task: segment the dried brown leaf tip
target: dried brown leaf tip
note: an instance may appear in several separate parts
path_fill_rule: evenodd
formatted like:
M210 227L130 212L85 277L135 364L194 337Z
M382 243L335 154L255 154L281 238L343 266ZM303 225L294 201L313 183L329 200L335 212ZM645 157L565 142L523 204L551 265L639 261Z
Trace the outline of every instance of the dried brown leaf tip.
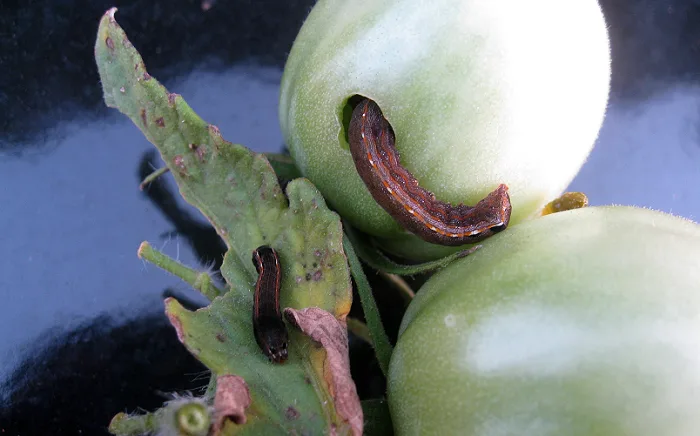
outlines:
M217 383L214 401L214 435L218 435L223 427L226 420L230 419L237 425L245 424L246 420L245 410L250 406L251 399L247 384L244 379L238 376L229 374L217 377Z
M171 324L176 331L177 336L179 341L184 344L185 339L184 338L185 333L182 324L181 320L175 315L166 309L166 310L166 314ZM169 303L175 299L169 296L165 301L166 308L167 308ZM141 252L144 248L144 244L143 242L139 248L139 258L142 258Z
M322 346L326 352L326 367L330 370L331 378L330 392L334 399L336 410L339 416L349 424L353 435L358 436L363 433L363 413L355 385L351 377L350 368L347 331L346 326L335 318L331 313L316 307L311 307L300 310L288 308L284 311L286 319L293 325Z
M111 23L116 23L116 21L114 17L114 15L118 9L115 7L113 7L111 8L105 12L105 15L109 16L110 22Z

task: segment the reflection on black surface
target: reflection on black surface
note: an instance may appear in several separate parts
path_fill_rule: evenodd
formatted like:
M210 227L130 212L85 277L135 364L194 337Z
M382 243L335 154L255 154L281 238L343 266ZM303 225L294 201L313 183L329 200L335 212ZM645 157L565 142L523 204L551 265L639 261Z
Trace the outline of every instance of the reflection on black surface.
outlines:
M187 0L160 1L70 0L3 0L0 4L0 111L0 149L11 149L59 121L72 119L78 109L88 109L93 115L105 113L93 53L94 38L99 18L107 9L115 5L119 7L119 21L147 62L150 74L166 82L180 72L204 65L226 67L243 60L282 67L293 40L315 0L255 1L225 0L215 2L209 10L203 10L201 1ZM613 91L619 94L633 96L646 92L644 79L696 80L700 61L700 2L696 0L638 0L634 1L600 0L609 26L613 56Z
M3 0L0 4L0 150L16 149L20 142L26 142L47 127L74 118L78 110L88 109L94 115L107 113L102 97L93 50L98 21L103 13L112 6L118 6L119 21L146 61L151 74L163 82L204 63L223 67L243 61L282 67L292 41L315 0L255 1L223 0L215 3L211 9L203 12L200 1L186 0L159 1L113 0Z
M599 0L605 16L611 41L612 63L612 92L618 96L628 98L636 98L647 95L655 90L649 88L652 80L657 80L660 84L671 82L697 82L700 65L700 0L635 0L631 1Z
M100 316L70 332L60 334L50 343L39 339L37 347L2 385L0 395L3 404L12 406L0 408L0 434L17 435L107 435L106 427L113 416L121 411L134 412L139 409L153 410L161 406L170 393L188 391L199 393L206 387L208 380L205 367L193 358L178 341L175 333L162 312L144 316L123 325L115 326L108 316Z
M69 332L53 335L46 333L41 337L54 337L49 341L41 338L34 344L35 348L0 387L0 403L12 406L0 408L0 434L17 435L107 435L106 427L113 416L122 411L133 413L139 410L151 411L157 409L174 393L190 392L200 395L208 384L208 372L178 341L174 330L162 313L153 313L116 327L108 316L101 316ZM353 379L361 382L357 387L361 399L376 398L384 394L385 384L371 346L350 334L351 367ZM196 303L181 299L182 304L192 310L198 307ZM166 294L178 295L170 290Z
M226 249L226 245L213 227L198 220L186 210L179 206L176 193L169 189L163 177L160 177L145 186L143 192L147 197L161 212L174 227L176 233L184 238L194 251L201 262L207 265L218 275ZM139 181L148 176L159 165L156 151L149 151L142 157L138 172Z
M176 203L177 196L162 180L153 184L144 192L150 203L143 202L135 186L150 169L156 154L146 154L137 162L146 140L131 126L92 122L106 114L119 115L104 106L92 49L99 18L110 6L119 6L118 20L143 56L151 74L166 83L195 69L224 70L239 62L282 67L295 35L315 0L256 1L244 0L217 0L208 11L202 11L201 0L0 0L0 151L21 156L3 168L3 188L13 190L15 205L5 200L0 206L0 219L8 210L15 214L0 231L0 246L14 248L3 260L17 273L0 276L0 294L5 302L3 318L12 320L17 308L41 307L29 316L23 313L11 328L19 332L63 322L57 299L97 312L108 305L140 295L144 304L158 304L149 300L147 292L165 288L155 284L164 274L153 267L139 275L127 268L139 242L173 229L194 250L196 258L220 266L224 245L213 229ZM678 82L698 83L700 64L700 0L601 0L609 27L613 62L612 89L619 105L612 107L602 135L606 143L583 170L575 188L590 192L593 203L632 203L674 211L698 220L696 185L684 182L697 172L697 141L685 132L697 128L697 118L681 118L697 113L697 91ZM33 343L10 374L0 373L0 433L29 435L58 434L105 434L109 419L118 411L153 410L167 399L162 393L204 387L207 377L195 380L203 369L178 341L158 306L129 321L89 312L94 318L63 334L50 329ZM384 391L384 382L369 345L351 336L351 369L361 398L375 397ZM382 316L394 340L401 317L383 283L374 283ZM233 130L231 141L254 141L271 127L252 125ZM640 100L661 87L664 95L640 108L625 108L619 100ZM69 125L74 131L70 141L57 141L49 127ZM5 334L3 345L20 348L23 338ZM35 163L21 153L28 147L43 154ZM225 83L239 91L252 85L233 80ZM219 104L213 108L201 105L202 110L234 111ZM48 154L46 143L66 148ZM131 315L142 306L124 303ZM154 204L167 223L150 210ZM202 81L211 88L212 74ZM362 317L356 304L352 315ZM75 129L90 124L91 130Z

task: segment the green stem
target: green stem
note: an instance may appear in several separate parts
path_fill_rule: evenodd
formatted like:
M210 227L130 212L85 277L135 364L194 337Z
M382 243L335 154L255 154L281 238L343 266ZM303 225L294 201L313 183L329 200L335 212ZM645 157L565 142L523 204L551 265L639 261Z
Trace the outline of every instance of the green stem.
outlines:
M138 250L138 257L146 260L164 270L180 278L202 294L211 301L224 293L214 285L208 272L197 271L182 264L156 250L147 242L142 242Z
M395 288L399 290L406 304L410 303L415 296L415 293L408 283L404 279L398 275L384 272L379 272L385 279L393 284Z
M400 275L415 275L435 270L446 266L456 259L467 256L479 249L481 245L474 246L465 250L459 251L440 259L419 264L400 264L390 259L380 251L374 247L364 238L348 226L344 225L346 231L346 235L357 249L359 257L372 268L381 272Z
M344 235L343 241L351 272L357 286L358 292L371 338L380 367L384 375L387 376L390 359L393 349L386 334L382 324L380 315L373 296L371 288L363 271L360 261L355 252L352 244L346 235Z
M159 416L158 412L154 413L148 413L141 415L128 415L122 412L114 416L109 425L108 430L111 434L119 436L134 436L152 433L157 431L159 426L158 420Z
M163 167L156 170L150 174L145 178L143 180L139 186L139 189L142 190L149 184L162 175L169 171L169 167Z

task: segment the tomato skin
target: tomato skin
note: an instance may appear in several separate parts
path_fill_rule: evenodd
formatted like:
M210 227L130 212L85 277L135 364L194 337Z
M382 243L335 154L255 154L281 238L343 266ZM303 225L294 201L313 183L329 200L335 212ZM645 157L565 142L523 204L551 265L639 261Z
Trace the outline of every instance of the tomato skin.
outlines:
M428 280L409 307L403 322L388 374L388 399L397 435L431 434L547 436L551 435L680 436L700 434L698 402L700 391L700 226L683 219L647 210L628 207L596 207L554 214L515 226L491 238L492 242L473 255L455 262Z
M522 0L485 1L481 0L370 0L352 3L345 0L319 0L302 27L288 58L281 84L279 117L286 143L301 172L317 186L329 203L354 226L379 238L386 249L408 258L435 258L454 250L430 245L404 231L374 200L356 172L347 144L347 100L357 94L376 100L394 129L401 162L439 200L473 205L503 182L508 185L513 208L512 225L532 217L567 187L589 154L601 125L607 102L610 67L608 40L603 16L596 1Z

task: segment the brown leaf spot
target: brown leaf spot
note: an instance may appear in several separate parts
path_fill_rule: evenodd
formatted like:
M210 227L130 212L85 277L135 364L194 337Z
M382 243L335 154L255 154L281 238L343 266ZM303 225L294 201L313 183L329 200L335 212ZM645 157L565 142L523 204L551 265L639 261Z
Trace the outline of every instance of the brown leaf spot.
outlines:
M105 42L108 48L112 51L113 51L115 46L114 43L114 42L110 36L106 37Z
M197 156L198 160L203 163L205 161L206 147L203 145L199 145L191 143L188 146L190 150L194 151Z
M223 334L221 333L217 333L216 336L217 341L224 343L225 342L225 338Z
M131 48L132 46L132 45L129 39L125 36L122 42L124 47L127 48Z
M174 300L174 298L170 297L165 300L166 308L166 314L171 324L175 329L179 341L184 344L184 333L181 322L178 317L167 310L170 300Z
M145 71L144 70L143 76L143 80L146 81L150 80L152 77L153 76L149 76L151 75Z
M173 106L175 103L176 98L180 95L176 93L168 93L168 101L170 106Z
M208 127L211 140L213 147L213 153L218 154L222 147L231 144L226 142L221 135L220 131L217 126L209 124Z
M310 273L306 273L305 277L306 281L310 281L312 277Z
M185 164L184 157L181 155L175 155L173 159L173 164L178 168L180 175L184 177L188 175L187 170L187 168Z
M146 126L147 128L147 121L146 110L147 109L143 108L140 110L140 114L142 122L145 128Z
M329 390L334 399L335 406L339 416L349 424L353 435L360 436L363 431L363 413L355 385L351 378L348 345L347 330L346 326L335 318L331 313L316 307L312 307L299 310L290 308L284 309L285 319L315 341L321 344L326 351L326 362L324 366L329 369L331 376Z
M291 406L290 406L285 410L285 415L286 419L291 420L295 420L299 418L300 414L298 410Z
M160 117L155 120L155 124L159 127L165 127L164 117Z
M209 127L210 133L211 135L216 137L220 137L221 135L219 128L217 126L210 124Z
M222 428L226 420L230 419L236 424L241 425L246 423L246 419L245 410L249 407L251 400L248 387L244 379L235 375L228 374L217 377L217 383L214 401L214 434L218 434Z

